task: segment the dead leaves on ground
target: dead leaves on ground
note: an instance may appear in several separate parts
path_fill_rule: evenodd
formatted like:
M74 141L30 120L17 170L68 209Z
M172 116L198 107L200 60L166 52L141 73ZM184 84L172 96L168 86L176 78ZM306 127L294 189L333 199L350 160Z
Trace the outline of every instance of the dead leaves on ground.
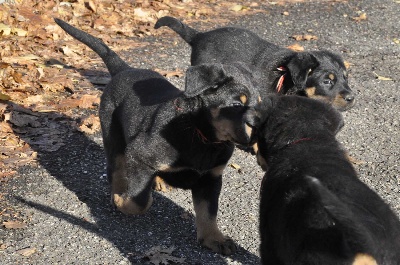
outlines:
M2 223L5 228L10 229L22 229L27 227L28 226L24 223L17 221L5 221Z
M302 34L304 35L300 34L302 35L293 35L291 38L295 39L297 41L303 41L318 40L318 37L313 35L307 34Z
M36 248L32 247L27 247L29 248L25 248L17 251L17 253L23 256L28 257L35 253L36 252Z
M6 1L0 5L0 97L2 110L0 114L0 160L1 174L6 175L13 170L4 166L21 165L35 160L37 153L29 147L32 143L38 148L52 153L64 145L62 140L65 129L58 128L52 117L53 112L62 115L61 121L71 124L72 128L85 133L94 133L100 129L98 118L93 116L81 117L79 121L72 121L80 115L72 113L74 109L97 108L100 92L93 91L93 85L103 86L111 80L100 58L86 46L77 42L54 23L53 18L58 17L87 32L101 39L115 51L127 50L137 47L142 47L149 44L137 39L143 36L165 34L160 30L153 30L154 24L158 18L167 15L178 17L186 21L208 21L210 16L218 15L220 20L261 11L256 3L249 1L241 1L240 5L221 0L212 1L204 0L195 1L161 0L113 1L109 0L41 1L26 0L28 1ZM167 77L180 77L184 74L182 70L177 69L173 71L163 71L162 74ZM99 65L99 71L91 73L85 70L88 64ZM72 119L68 119L71 115L75 115ZM21 107L16 110L16 105Z
M386 81L393 81L393 80L392 78L379 75L375 72L372 72L375 76L377 80Z
M159 246L155 246L150 249L145 253L144 258L145 258L149 259L152 264L157 265L163 265L161 264L167 265L172 263L175 264L184 264L185 260L185 258L180 258L172 256L172 254L175 249L175 247L164 248L164 247Z
M363 12L361 12L358 16L354 17L352 17L353 20L357 22L361 22L362 21L367 20L367 14Z

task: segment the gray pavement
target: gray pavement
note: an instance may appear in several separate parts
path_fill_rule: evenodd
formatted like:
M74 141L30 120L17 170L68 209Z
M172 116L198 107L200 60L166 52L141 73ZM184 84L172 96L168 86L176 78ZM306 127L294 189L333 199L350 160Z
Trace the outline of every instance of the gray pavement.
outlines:
M0 244L7 247L0 251L0 264L151 264L144 256L153 247L175 248L171 256L185 258L184 262L174 264L259 264L258 208L260 183L263 173L252 156L241 150L236 151L231 162L240 165L240 170L230 167L226 169L220 203L218 222L222 231L237 242L239 249L233 256L223 257L199 246L196 241L193 210L190 192L176 189L166 193L155 192L153 205L145 216L128 217L114 211L109 205L109 191L105 173L105 162L100 135L86 136L70 130L66 137L67 145L56 152L48 153L38 150L39 167L26 166L19 171L20 176L8 182L6 199L22 212L29 221L26 229L12 230L0 228ZM268 13L248 16L232 21L231 25L249 28L274 43L286 46L295 43L289 37L296 34L314 34L320 39L299 43L307 49L327 49L341 53L350 65L350 85L357 94L357 105L344 114L345 126L339 134L339 139L348 150L351 156L364 162L355 166L360 174L360 178L381 195L400 217L400 143L399 104L400 44L395 41L400 39L400 2L391 0L353 0L346 2L299 3L291 6L268 6ZM132 66L155 68L166 70L185 69L189 63L189 46L172 33L162 37L145 39L152 44L145 48L132 50L123 54ZM35 254L25 257L17 252L26 248L35 248ZM351 18L359 15L358 11L365 12L368 20L357 22ZM182 78L172 78L173 82L182 87ZM393 79L388 81L377 79L375 74ZM283 11L289 12L288 16L281 15ZM190 24L199 29L200 25Z

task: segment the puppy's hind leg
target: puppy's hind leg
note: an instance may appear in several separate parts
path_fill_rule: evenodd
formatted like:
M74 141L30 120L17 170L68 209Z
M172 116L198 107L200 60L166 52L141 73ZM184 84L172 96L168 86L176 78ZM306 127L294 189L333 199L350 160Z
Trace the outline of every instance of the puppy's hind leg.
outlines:
M195 212L196 214L197 240L203 245L218 253L225 255L230 255L236 251L236 246L233 240L223 235L217 226L217 222L218 200L222 185L222 172L225 167L225 165L215 168L202 176L192 190L192 194Z

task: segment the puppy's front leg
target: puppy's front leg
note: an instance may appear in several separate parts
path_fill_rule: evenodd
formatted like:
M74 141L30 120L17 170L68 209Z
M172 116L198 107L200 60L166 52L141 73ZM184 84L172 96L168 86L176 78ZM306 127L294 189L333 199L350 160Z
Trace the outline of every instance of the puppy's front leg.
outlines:
M218 253L229 255L236 251L236 247L233 240L223 235L222 232L218 229L217 222L218 200L222 185L222 172L225 167L225 165L215 168L203 175L192 190L192 194L195 212L196 214L197 240L203 245Z
M153 180L153 170L149 167L133 158L133 156L129 156L129 151L124 159L126 168L126 176L122 180L112 179L123 183L125 187L124 189L119 188L114 190L114 182L113 185L113 190L112 195L114 204L119 210L125 214L130 215L144 214L151 205L153 200L151 192L151 188Z

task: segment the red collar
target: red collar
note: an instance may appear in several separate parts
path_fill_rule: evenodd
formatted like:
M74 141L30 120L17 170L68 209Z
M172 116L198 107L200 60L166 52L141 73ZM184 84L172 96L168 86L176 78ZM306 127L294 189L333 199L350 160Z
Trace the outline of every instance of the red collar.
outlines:
M182 109L178 104L178 102L179 98L178 98L174 100L173 103L174 105L176 110L179 111L183 111L183 107Z
M282 66L280 67L279 67L276 69L280 72L282 72L282 74L279 78L277 83L276 90L279 93L280 92L283 86L283 83L285 78L286 72L286 68Z
M309 137L304 137L306 138L302 138L292 141L288 142L287 146L289 146L297 144L304 141L310 141L313 139Z
M219 144L223 143L221 141L213 142L209 141L205 135L201 132L201 130L196 127L195 129L195 133L196 132L198 136L205 145L206 143L213 144Z

